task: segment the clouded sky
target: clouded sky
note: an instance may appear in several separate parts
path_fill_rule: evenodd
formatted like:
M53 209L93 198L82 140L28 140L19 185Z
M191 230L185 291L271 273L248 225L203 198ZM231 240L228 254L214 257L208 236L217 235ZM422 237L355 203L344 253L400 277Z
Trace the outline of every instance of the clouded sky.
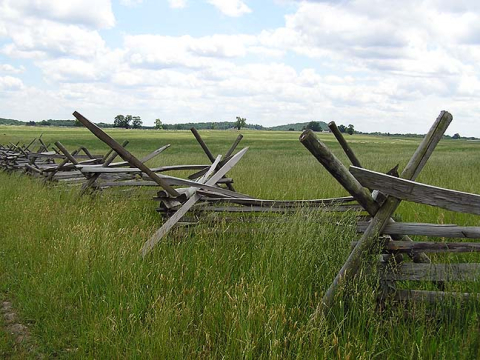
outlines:
M425 133L440 111L449 110L455 117L448 134L480 136L480 0L412 0L396 1L354 0L350 1L234 0L0 0L0 116L24 120L69 119L75 109L94 121L112 122L116 114L140 115L146 125L153 125L154 119L159 118L164 122L234 121L236 116L246 117L248 122L266 126L315 120L351 123L361 131L406 132Z

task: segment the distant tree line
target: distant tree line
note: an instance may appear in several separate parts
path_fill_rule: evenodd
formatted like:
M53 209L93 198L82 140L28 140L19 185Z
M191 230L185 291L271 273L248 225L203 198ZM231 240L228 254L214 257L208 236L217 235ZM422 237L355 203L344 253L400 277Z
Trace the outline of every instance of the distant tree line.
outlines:
M43 120L35 122L36 121L29 121L25 123L25 125L30 126L64 126L69 127L76 126L75 124L75 120L57 120L50 119L46 120Z
M242 128L260 130L268 130L268 128L264 128L262 125L252 124L243 123L243 121L239 123L238 120L234 122L209 122L195 123L171 124L167 124L160 122L159 127L155 126L154 128L158 129L171 130L188 130L194 127L199 130L219 130L238 129L240 124L240 129Z
M298 131L308 129L315 131L323 131L328 130L326 123L319 121L313 121L306 123L299 123L270 127L270 128L255 124L247 124L245 118L239 117L233 122L210 122L196 123L172 124L163 124L159 118L155 120L154 126L143 126L143 122L139 116L125 115L116 115L114 124L101 122L95 124L102 128L111 128L115 127L130 128L158 129L173 130L188 130L193 127L202 130L212 129L221 130L245 128L248 129L278 131ZM26 122L14 119L0 118L0 125L37 126L59 126L66 127L83 126L78 120L56 120L52 119L37 121L28 121ZM337 126L342 133L352 134L354 133L370 135L402 137L423 138L424 134L415 134L411 133L403 134L399 133L369 132L364 132L356 131L353 125L349 124L348 126L342 125ZM443 138L452 139L479 140L475 137L463 137L458 132L453 135L444 135Z
M316 121L310 121L303 129L303 130L310 129L310 130L319 132L323 131L323 129L320 122ZM352 136L355 132L354 125L350 124L347 126L343 125L339 125L338 128L341 133L346 133Z

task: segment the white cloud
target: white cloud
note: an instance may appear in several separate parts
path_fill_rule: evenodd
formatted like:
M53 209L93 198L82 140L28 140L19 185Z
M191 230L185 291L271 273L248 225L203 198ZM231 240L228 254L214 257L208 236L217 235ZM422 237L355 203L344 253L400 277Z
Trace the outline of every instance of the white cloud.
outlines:
M187 5L187 0L168 0L169 4L171 8L185 8Z
M120 3L125 6L130 7L135 7L143 3L143 0L120 0Z
M15 77L9 76L0 77L0 91L4 92L5 91L18 91L23 89L24 85L21 79Z
M224 14L231 17L238 17L248 13L251 13L252 11L243 1L239 0L207 0L207 2L211 4Z
M29 0L3 0L0 4L0 19L10 19L14 21L18 21L27 17L52 20L69 24L74 24L96 28L110 28L114 26L115 22L110 0L37 0L33 1Z
M15 67L9 64L0 64L0 72L6 73L10 73L17 74L21 73L25 71L25 67L23 66Z
M105 43L97 31L88 30L75 25L67 25L46 20L29 19L20 24L8 24L10 38L12 42L3 47L2 52L7 55L15 57L37 58L67 56L91 57L105 48Z
M174 37L155 35L137 35L135 36L126 36L124 43L128 61L134 66L155 69L182 67L196 69L215 66L223 59L242 57L246 55L248 45L256 42L255 36L239 35L219 35L197 38L189 36Z
M5 0L0 3L0 34L7 38L0 50L3 54L13 57L36 58L43 58L65 56L92 57L106 47L96 28L108 28L114 26L114 18L111 6L110 0L86 0L58 1L37 0L33 1L25 0Z

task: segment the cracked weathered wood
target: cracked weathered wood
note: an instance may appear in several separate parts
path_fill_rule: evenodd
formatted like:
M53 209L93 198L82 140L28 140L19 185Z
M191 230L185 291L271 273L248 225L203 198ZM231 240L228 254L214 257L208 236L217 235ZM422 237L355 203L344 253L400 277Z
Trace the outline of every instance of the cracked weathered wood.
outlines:
M307 129L300 137L300 141L312 154L325 168L359 203L367 212L373 216L378 210L378 205L371 196L370 192L359 183L352 174L350 174L346 168L334 154L330 150L327 146L316 137L313 131Z
M91 166L77 166L82 172L95 173L142 173L143 171L138 168L111 168L113 167L104 168L100 166L95 166L89 165ZM154 172L163 172L177 170L194 170L200 168L204 169L206 166L208 170L208 165L176 165L168 166L169 165L150 169Z
M480 238L480 227L459 226L454 224L437 224L415 223L402 223L399 222L395 223L391 223L386 225L381 234L396 235L414 235L427 236L451 238L468 238L473 239ZM370 223L363 221L357 224L357 232L364 232Z
M334 301L337 290L346 282L350 281L355 277L365 253L369 253L374 246L376 240L388 222L401 201L395 198L388 197L373 218L365 232L360 239L325 294L322 300L313 316L314 318L330 308ZM405 168L402 172L401 177L408 179L414 179L421 171L452 120L452 116L447 111L442 111L421 143Z
M480 300L480 294L463 293L455 292L432 291L420 290L398 290L395 294L395 300L399 301L418 302L424 302L435 303L439 301L461 301Z
M405 200L437 207L452 211L480 215L480 195L457 191L438 187L398 178L373 171L351 166L350 171L359 182L365 186L374 188L386 194L402 200Z
M392 253L408 253L415 252L438 253L461 253L480 252L480 242L477 243L473 242L435 242L431 241L427 242L407 241L387 241L382 251ZM356 245L358 242L352 242L352 245Z
M359 203L371 216L374 216L377 212L380 206L373 198L369 190L363 187L358 181L347 169L341 162L325 144L319 140L311 130L307 130L301 135L300 140L302 143L315 157L335 178ZM430 259L424 254L420 253L415 255L415 261L429 263ZM394 219L389 219L390 224L394 222ZM413 240L407 237L406 236L403 240ZM401 238L396 238L397 240L401 240Z
M268 208L269 207L290 207L295 208L310 207L317 207L320 205L338 205L354 201L355 199L352 197L341 197L339 198L322 199L300 200L270 200L262 199L240 198L209 198L201 199L211 203L230 203L247 206L256 206Z
M381 275L383 279L390 281L475 281L480 280L480 264L476 263L437 264L402 263L395 268L395 271L391 271L388 266L383 271Z

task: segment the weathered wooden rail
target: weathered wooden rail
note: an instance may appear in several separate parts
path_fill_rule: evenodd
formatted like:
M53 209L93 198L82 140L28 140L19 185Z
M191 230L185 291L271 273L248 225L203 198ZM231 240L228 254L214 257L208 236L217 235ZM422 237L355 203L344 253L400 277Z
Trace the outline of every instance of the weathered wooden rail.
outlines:
M361 168L360 162L333 122L329 125L352 164L349 171L311 131L304 132L299 140L372 217L369 221L358 221L357 231L363 234L358 241L353 242L353 249L350 255L327 291L312 317L314 319L321 314L325 314L334 304L339 289L347 282L354 280L362 262L366 260L368 255L380 250L384 254L380 269L382 289L380 295L391 294L395 287L391 285L397 281L432 281L442 289L446 281L480 281L480 264L432 264L425 253L468 253L480 251L480 243L470 242L416 242L407 236L414 235L449 238L475 239L480 237L480 228L439 224L402 223L394 222L391 217L402 200L438 207L452 211L480 215L480 195L466 193L419 183L415 180L428 160L452 120L452 116L447 111L442 111L399 177L390 175L396 173L397 165L390 174L383 174ZM467 299L479 298L477 295L415 290L399 290L392 293L397 300L428 300L452 298ZM405 262L401 254L409 255L414 262Z

